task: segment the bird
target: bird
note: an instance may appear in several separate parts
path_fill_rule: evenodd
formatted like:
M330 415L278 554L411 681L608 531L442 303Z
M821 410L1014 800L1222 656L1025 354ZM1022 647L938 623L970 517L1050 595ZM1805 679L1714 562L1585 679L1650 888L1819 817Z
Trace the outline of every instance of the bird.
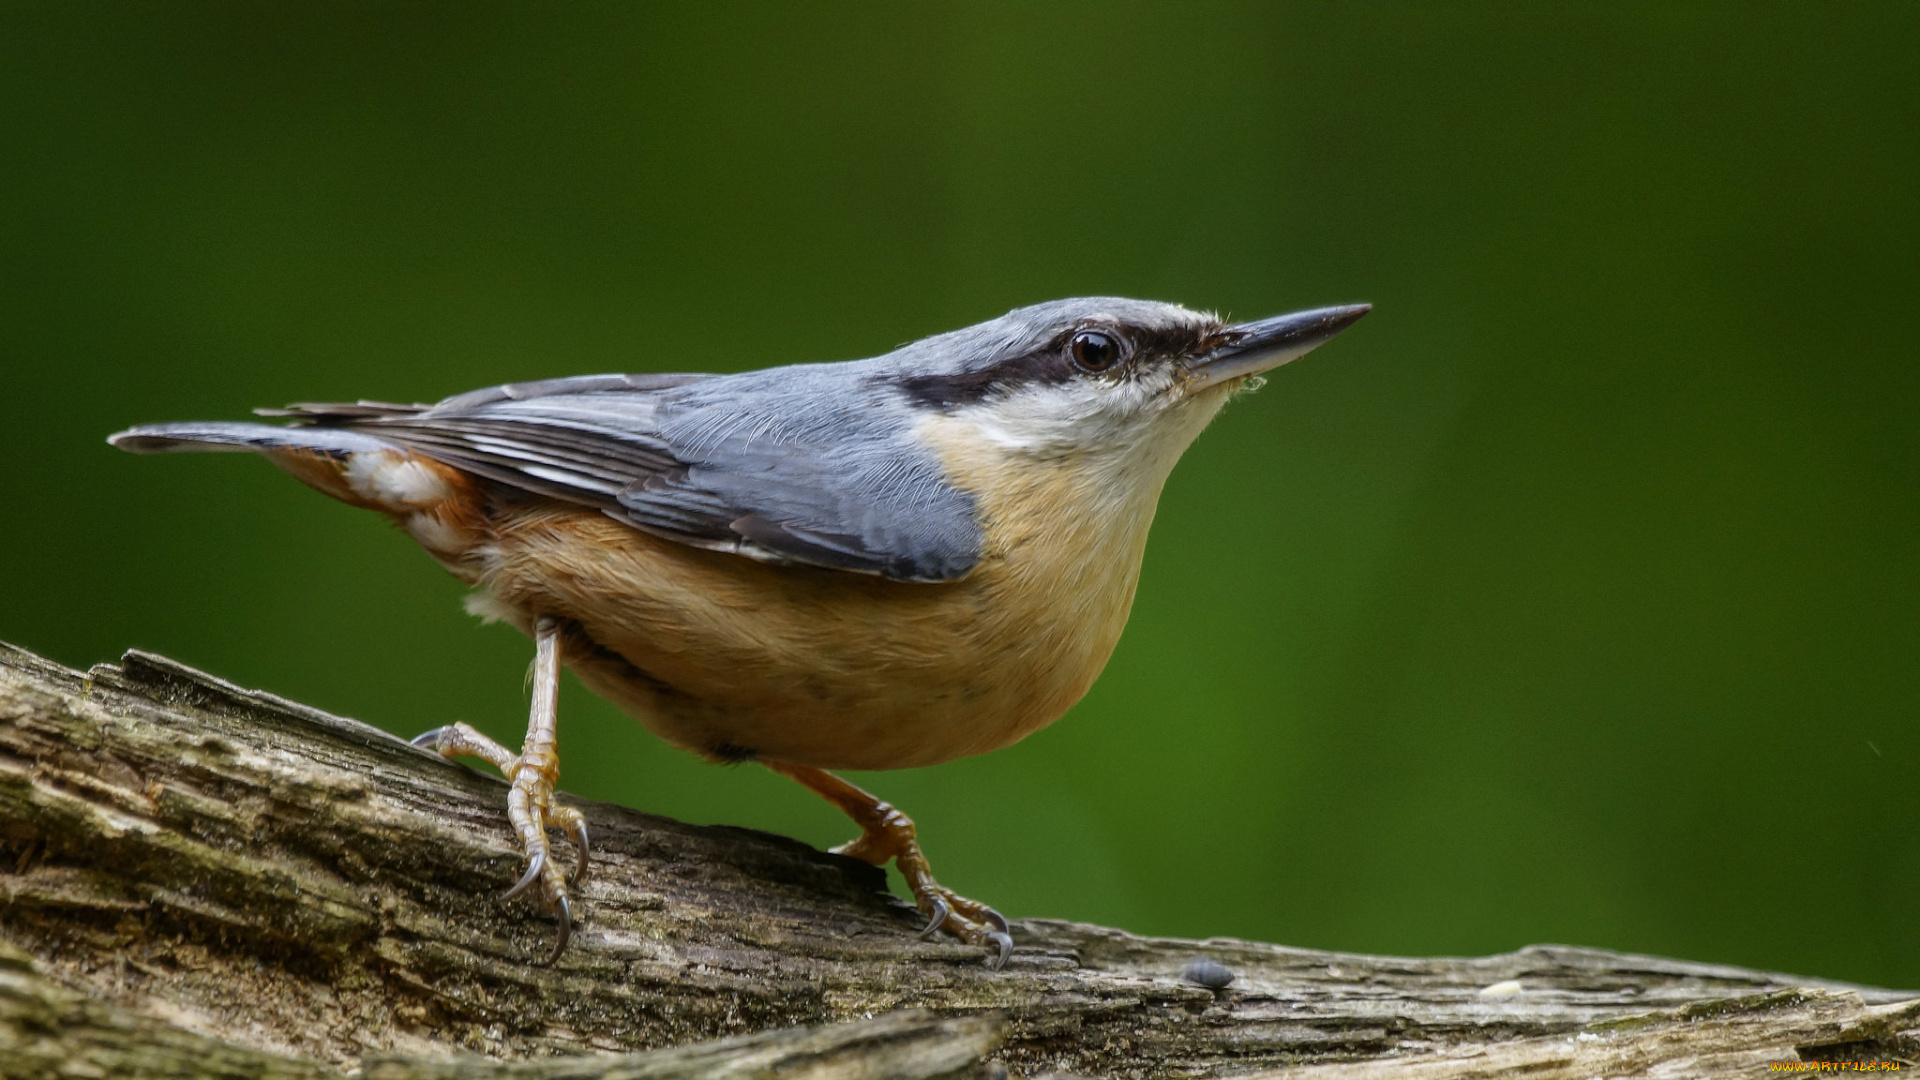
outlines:
M251 451L337 501L384 514L472 591L467 610L533 638L532 706L518 753L461 722L432 729L412 741L443 756L484 759L508 779L507 816L527 863L505 898L532 893L558 924L549 965L566 951L590 857L585 818L558 802L557 692L561 667L665 741L716 762L757 762L820 794L847 814L862 832L834 851L900 871L926 920L921 937L947 932L980 949L998 971L1013 951L1008 920L936 880L909 816L830 771L926 767L1007 746L1061 718L1099 676L1127 623L1156 506L1173 466L1229 398L1340 333L1371 309L1351 303L1238 323L1170 303L1092 296L1035 304L863 360L782 365L732 374L604 374L509 383L423 404L303 403L255 412L277 422L160 422L113 433L108 442L128 452ZM576 857L564 871L548 831L565 835Z

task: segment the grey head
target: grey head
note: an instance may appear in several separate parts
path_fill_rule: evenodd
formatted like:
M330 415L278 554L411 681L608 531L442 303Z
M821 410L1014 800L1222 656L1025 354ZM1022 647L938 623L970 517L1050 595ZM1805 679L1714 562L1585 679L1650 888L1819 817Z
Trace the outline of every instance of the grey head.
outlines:
M871 362L887 370L879 381L900 391L918 408L970 414L1017 446L1042 455L1132 454L1150 451L1164 417L1197 408L1209 415L1228 394L1249 384L1253 377L1316 348L1369 311L1367 304L1321 309L1233 325L1216 316L1165 303L1093 296L1024 307L990 322L916 342Z
M307 404L270 412L332 437L351 430L444 462L504 487L592 507L653 535L777 564L857 572L917 583L962 579L978 564L984 543L977 494L956 483L925 433L929 418L949 418L1011 455L1043 461L1080 453L1124 457L1166 442L1176 457L1225 396L1257 373L1304 353L1366 313L1366 306L1333 308L1238 325L1169 304L1114 298L1082 298L1035 305L866 360L776 367L730 375L603 375L504 385L452 397L431 406ZM116 444L135 450L183 448L193 425L159 425L116 435ZM259 448L286 447L302 430L245 425L273 434L249 436ZM225 425L218 438L230 447L236 425ZM1198 423L1166 423L1174 415L1197 417Z

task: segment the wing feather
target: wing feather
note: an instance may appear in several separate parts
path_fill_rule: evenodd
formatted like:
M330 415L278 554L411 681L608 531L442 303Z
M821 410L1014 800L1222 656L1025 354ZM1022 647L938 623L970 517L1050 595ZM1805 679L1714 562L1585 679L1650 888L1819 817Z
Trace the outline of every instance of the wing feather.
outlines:
M971 497L947 483L937 461L911 438L911 417L885 413L901 405L876 393L853 365L815 365L720 377L689 375L600 375L514 384L465 393L431 406L360 402L347 405L301 404L273 412L300 423L365 431L504 486L593 507L644 531L688 544L780 563L802 564L914 581L951 581L968 573L978 560L980 534Z

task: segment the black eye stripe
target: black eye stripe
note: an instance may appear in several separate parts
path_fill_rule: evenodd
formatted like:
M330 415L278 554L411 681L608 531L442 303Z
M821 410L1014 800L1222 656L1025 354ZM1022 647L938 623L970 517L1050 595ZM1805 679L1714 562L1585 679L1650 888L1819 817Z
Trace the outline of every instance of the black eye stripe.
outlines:
M1108 374L1140 357L1176 357L1197 354L1212 346L1218 325L1151 329L1132 327L1110 329L1084 325L1064 330L1045 344L978 368L937 374L889 376L884 381L898 388L915 404L943 410L979 403L1015 387L1059 385L1087 377L1093 370L1073 358L1071 346L1080 335L1097 332L1119 345L1118 360L1102 370Z

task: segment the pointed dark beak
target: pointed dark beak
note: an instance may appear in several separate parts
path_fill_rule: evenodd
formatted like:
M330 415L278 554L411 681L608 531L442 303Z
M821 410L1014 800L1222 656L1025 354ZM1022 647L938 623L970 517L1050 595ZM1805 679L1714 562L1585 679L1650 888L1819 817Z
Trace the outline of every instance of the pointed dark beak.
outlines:
M1370 304L1354 304L1292 313L1232 326L1222 332L1223 344L1189 364L1190 388L1197 391L1234 378L1258 374L1297 359L1335 336L1372 310Z

